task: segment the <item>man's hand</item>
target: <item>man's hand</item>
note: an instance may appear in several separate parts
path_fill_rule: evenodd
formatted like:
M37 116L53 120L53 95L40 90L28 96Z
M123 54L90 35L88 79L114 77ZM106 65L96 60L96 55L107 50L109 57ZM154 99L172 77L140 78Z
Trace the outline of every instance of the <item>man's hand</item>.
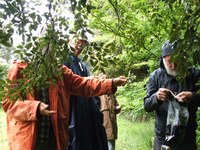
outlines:
M123 76L119 76L121 77L113 78L113 86L115 87L120 86L124 86L127 82L127 78Z
M179 102L186 102L186 103L190 101L192 96L192 92L188 91L184 91L180 93L175 97L177 98Z
M39 104L39 113L42 115L49 116L56 113L56 111L54 111L48 110L48 107L50 107L46 104L42 102Z
M159 88L159 89L156 94L158 100L163 101L169 100L168 99L169 90L165 88Z

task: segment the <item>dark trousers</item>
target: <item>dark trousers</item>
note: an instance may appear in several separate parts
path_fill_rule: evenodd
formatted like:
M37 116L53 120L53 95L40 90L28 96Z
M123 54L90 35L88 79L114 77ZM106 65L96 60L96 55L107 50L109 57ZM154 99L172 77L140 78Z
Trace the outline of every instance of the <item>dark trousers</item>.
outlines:
M154 146L154 150L161 150L161 146L164 145L166 145L170 147L170 150L197 150L197 148L195 138L190 138L190 139L188 138L183 141L182 144L181 144L178 146L174 146L170 145L165 141L156 140L156 139L155 137Z

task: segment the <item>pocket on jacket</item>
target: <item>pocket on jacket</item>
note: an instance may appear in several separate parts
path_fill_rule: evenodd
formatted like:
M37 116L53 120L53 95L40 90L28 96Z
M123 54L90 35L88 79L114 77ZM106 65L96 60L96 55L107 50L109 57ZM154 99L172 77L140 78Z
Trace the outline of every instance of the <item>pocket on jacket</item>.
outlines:
M11 148L11 150L21 150L23 149L30 150L32 145L32 142L34 134L34 122L28 121L22 121L12 120L9 124L8 128L10 128L8 134L8 138L9 144Z

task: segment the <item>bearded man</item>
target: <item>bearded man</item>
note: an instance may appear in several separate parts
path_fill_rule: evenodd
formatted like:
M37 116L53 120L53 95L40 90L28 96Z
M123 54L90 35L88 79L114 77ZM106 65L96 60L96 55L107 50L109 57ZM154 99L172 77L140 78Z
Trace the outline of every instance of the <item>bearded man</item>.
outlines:
M150 112L155 112L155 133L154 146L154 150L160 150L163 145L170 147L170 150L197 150L196 141L196 134L195 130L197 129L196 114L197 110L200 105L200 95L196 92L200 89L196 84L200 79L200 70L193 68L188 69L189 75L180 82L175 78L179 75L177 69L178 62L174 62L171 58L173 53L177 48L177 42L171 43L168 41L166 41L162 48L162 52L161 56L160 67L151 73L149 79L147 86L147 90L146 95L144 99L144 107L145 111ZM166 128L167 118L169 103L172 97L172 95L175 96L177 101L181 104L186 105L189 113L189 117L183 139L180 143L173 145L166 140Z

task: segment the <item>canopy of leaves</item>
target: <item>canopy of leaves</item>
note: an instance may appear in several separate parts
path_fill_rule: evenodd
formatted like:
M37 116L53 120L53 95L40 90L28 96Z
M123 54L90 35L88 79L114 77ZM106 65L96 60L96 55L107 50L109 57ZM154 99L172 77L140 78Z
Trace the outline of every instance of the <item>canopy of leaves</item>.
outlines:
M58 73L58 69L63 62L67 60L68 56L69 49L68 45L70 36L75 34L77 37L87 38L85 34L90 31L86 25L87 20L86 15L81 13L84 3L80 1L79 3L73 0L69 1L56 1L52 0L42 1L33 0L29 1L19 0L7 0L5 1L0 1L0 30L1 34L0 39L0 44L9 47L13 46L17 40L21 41L14 50L13 54L14 53L17 58L27 62L29 64L27 68L23 71L24 78L18 81L16 81L19 86L15 87L23 93L31 91L32 87L36 87L47 86L50 84L54 83L54 79L60 78L60 74ZM13 39L14 35L18 37L17 39ZM21 83L25 83L25 81L30 81L25 84L19 84ZM1 88L5 86L4 84L1 84Z
M133 72L133 64L144 62L159 62L162 44L169 39L171 42L178 41L178 47L174 56L174 60L179 62L179 70L181 75L180 79L186 75L186 68L193 66L198 66L200 62L199 56L200 46L200 30L199 26L200 20L200 8L199 1L194 1L190 0L184 1L175 0L171 1L165 1L159 0L155 1L143 0L136 1L120 0L110 0L106 1L100 0L91 2L92 7L90 24L91 28L95 29L97 34L102 37L107 37L107 41L114 41L110 47L110 52L113 53L113 48L115 49L115 53L118 57L117 66L116 70L120 68L123 73ZM149 63L154 66L142 67L147 69L150 68L152 69L158 66L154 63ZM118 71L114 71L115 74Z
M21 42L14 50L14 55L30 64L24 72L25 76L24 80L30 80L26 85L28 88L24 87L20 89L26 89L36 86L47 86L53 82L47 82L58 77L57 68L68 58L69 52L68 42L72 34L78 37L87 38L87 34L94 34L93 40L88 48L84 53L83 60L87 60L94 67L93 71L97 71L104 72L107 66L106 72L111 76L115 76L123 74L137 80L141 79L157 66L156 62L160 59L161 47L165 40L178 41L178 47L174 56L174 60L179 62L180 79L187 74L186 69L190 66L198 66L200 61L199 56L200 44L200 29L199 25L200 19L200 2L191 0L139 0L135 1L125 0L98 0L94 1L80 0L71 0L67 1L61 0L32 0L28 1L20 0L6 0L0 2L0 44L8 47L12 47L16 41L12 39L14 35L18 36Z

